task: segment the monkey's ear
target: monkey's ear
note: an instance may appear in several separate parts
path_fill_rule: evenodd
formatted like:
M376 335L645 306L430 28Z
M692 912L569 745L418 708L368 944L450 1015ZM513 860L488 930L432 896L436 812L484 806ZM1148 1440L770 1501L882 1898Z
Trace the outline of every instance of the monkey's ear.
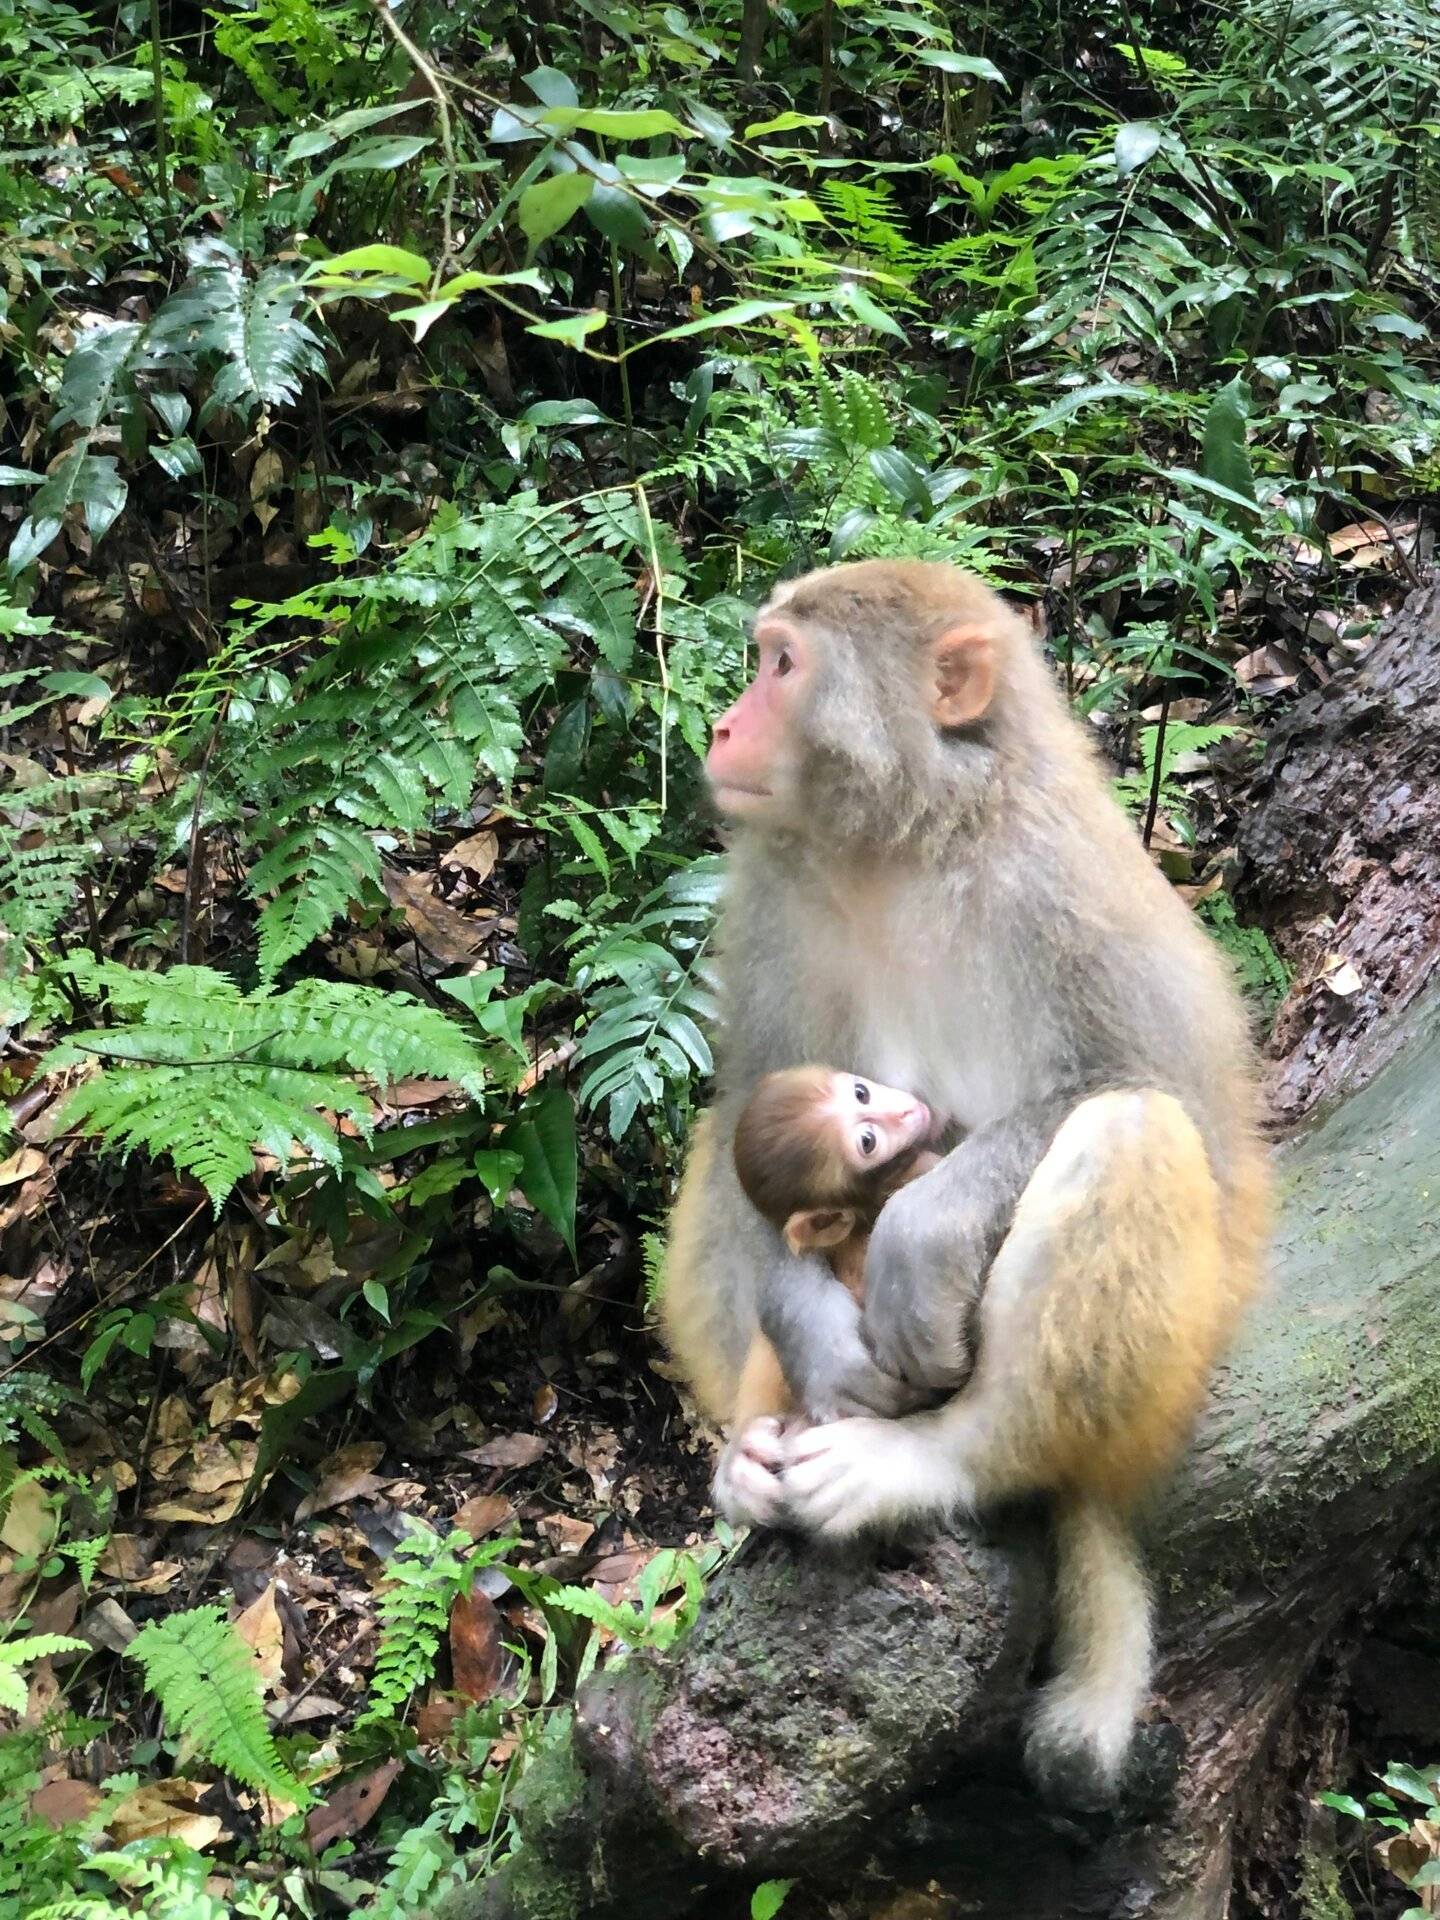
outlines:
M790 1252L797 1255L807 1251L821 1251L841 1244L853 1234L857 1225L857 1214L852 1208L818 1208L793 1212L785 1223L784 1237Z
M947 629L934 644L933 657L934 692L931 711L937 726L943 729L959 728L980 720L990 706L995 687L996 671L993 641L984 628L966 624Z

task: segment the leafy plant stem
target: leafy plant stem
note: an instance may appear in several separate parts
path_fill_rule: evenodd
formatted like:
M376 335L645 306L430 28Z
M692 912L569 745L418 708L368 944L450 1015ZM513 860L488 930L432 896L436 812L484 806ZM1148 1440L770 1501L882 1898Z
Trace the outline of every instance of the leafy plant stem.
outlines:
M445 166L445 189L441 213L441 245L431 285L432 296L436 293L454 263L454 221L458 171L458 159L454 139L450 101L446 87L438 71L396 19L386 0L373 0L375 10L383 26L420 76L435 101L437 130Z
M610 242L610 263L612 290L612 310L616 338L625 432L626 460L628 470L633 480L636 471L633 400L628 368L626 330L624 316L622 275L618 247Z
M664 634L664 594L663 571L645 489L638 482L635 489L640 518L644 527L648 549L650 578L653 595L653 627L657 664L661 686L659 793L659 808L663 817L668 807L668 757L669 711L671 690Z
M169 171L163 65L163 39L159 0L149 0L149 20L157 182L168 220L174 221L174 208Z

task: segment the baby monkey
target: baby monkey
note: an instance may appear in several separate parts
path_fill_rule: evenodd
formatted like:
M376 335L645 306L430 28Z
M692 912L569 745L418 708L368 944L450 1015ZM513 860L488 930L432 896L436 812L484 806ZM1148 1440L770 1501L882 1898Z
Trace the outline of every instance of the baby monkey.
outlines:
M738 1120L732 1145L738 1179L751 1204L782 1234L792 1254L824 1253L836 1278L859 1301L863 1295L865 1260L870 1233L884 1204L897 1189L937 1165L940 1156L929 1148L939 1129L929 1108L915 1096L826 1066L805 1065L768 1074L758 1081ZM796 1401L769 1339L757 1332L745 1360L733 1419L737 1433L756 1417L794 1412Z

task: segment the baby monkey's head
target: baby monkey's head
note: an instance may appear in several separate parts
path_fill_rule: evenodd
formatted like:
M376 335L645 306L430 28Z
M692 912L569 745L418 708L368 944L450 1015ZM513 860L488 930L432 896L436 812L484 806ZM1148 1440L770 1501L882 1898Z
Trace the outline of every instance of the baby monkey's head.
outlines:
M760 1213L781 1231L793 1252L835 1247L858 1230L866 1230L933 1134L931 1109L911 1094L828 1067L806 1065L765 1075L757 1084L740 1115L734 1138L734 1160L742 1188Z

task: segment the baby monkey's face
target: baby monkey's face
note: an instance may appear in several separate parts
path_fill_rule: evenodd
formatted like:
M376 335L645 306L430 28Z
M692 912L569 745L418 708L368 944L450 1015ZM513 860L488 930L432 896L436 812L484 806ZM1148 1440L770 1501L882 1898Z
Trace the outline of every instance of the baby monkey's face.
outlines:
M833 1150L848 1169L858 1173L871 1173L929 1140L935 1125L929 1106L912 1094L839 1071L830 1074L830 1087L822 1109Z

